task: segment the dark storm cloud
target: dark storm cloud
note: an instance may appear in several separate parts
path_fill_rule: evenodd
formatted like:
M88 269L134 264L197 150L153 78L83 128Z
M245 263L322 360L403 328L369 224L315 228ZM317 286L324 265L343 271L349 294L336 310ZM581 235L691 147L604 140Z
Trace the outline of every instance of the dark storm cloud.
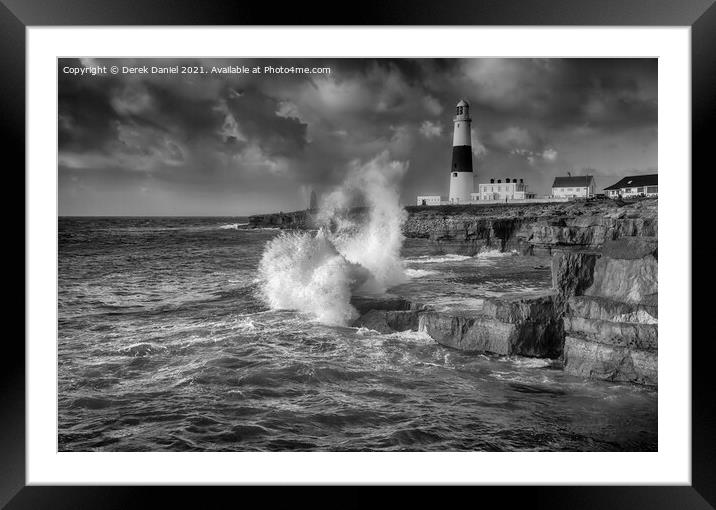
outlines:
M472 86L475 94L476 105L488 112L494 112L508 117L542 119L548 126L556 128L587 124L597 127L612 128L616 126L637 126L656 121L656 61L652 59L471 59L463 62L461 69L463 75L462 86Z
M624 171L645 171L656 166L657 63L655 59L378 59L293 59L289 60L165 59L112 60L64 59L59 61L59 159L60 207L62 214L236 214L303 207L308 189L324 189L341 181L351 161L370 159L387 149L391 158L410 162L401 195L404 203L412 203L416 193L446 193L454 105L461 96L472 101L474 151L479 179L523 176L537 193L546 193L554 175L589 167L605 179L600 186ZM295 75L228 74L203 76L174 74L78 76L62 73L64 66L104 65L143 66L202 65L206 68L234 65L331 67L331 74Z

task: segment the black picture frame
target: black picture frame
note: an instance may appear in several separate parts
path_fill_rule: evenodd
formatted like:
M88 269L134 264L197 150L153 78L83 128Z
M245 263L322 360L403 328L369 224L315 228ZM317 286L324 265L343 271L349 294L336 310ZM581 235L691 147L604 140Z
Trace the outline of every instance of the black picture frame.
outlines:
M0 49L1 59L0 90L2 146L5 156L14 156L13 172L25 167L25 28L33 26L172 25L512 25L691 26L692 116L692 181L714 166L708 127L716 123L716 7L713 0L443 0L435 3L424 0L366 1L355 4L356 9L324 7L319 4L291 3L260 3L178 0L0 0ZM710 278L705 276L692 286L692 310L692 486L626 486L479 488L482 493L502 497L508 492L513 503L525 498L522 504L539 507L593 509L716 508L716 399L712 396L714 344L706 328L695 328L708 313L698 290L707 288ZM0 506L10 509L31 508L124 508L152 501L148 496L161 490L165 506L170 496L191 503L186 490L175 487L169 490L143 487L71 487L25 486L25 347L19 335L5 335L3 350L4 365L0 373ZM707 199L692 202L692 233L706 236L705 221L709 216ZM692 240L692 272L699 255L706 256L706 242ZM224 489L200 496L204 507L226 495ZM663 340L688 343L688 338ZM29 254L23 250L23 265ZM16 186L25 189L24 180Z

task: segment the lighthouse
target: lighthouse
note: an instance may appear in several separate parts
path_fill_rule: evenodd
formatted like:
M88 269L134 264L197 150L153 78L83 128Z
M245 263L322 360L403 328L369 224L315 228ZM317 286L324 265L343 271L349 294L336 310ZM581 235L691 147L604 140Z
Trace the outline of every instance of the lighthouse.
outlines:
M470 104L464 100L460 100L456 106L456 115L454 119L454 128L452 158L450 173L449 202L453 204L470 203L471 194L474 190L474 178L472 160L471 133L471 119L469 111Z

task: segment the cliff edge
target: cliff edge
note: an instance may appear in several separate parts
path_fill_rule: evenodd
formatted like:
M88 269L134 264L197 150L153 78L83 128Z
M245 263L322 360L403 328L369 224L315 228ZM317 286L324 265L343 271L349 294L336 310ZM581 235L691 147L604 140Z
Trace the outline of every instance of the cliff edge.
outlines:
M483 206L475 205L430 207L422 206L406 207L409 215L403 229L406 237L428 238L437 252L470 255L486 250L516 250L522 254L551 254L554 249L598 249L607 241L624 237L641 236L657 237L658 199L644 199L627 202L606 199L540 204L507 204Z

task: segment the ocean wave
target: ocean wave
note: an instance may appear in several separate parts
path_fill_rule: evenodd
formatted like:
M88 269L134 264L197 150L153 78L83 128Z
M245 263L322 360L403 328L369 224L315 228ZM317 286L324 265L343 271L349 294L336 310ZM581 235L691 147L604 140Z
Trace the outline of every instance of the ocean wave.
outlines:
M436 271L427 270L419 269L414 269L406 268L404 274L410 278L421 278L427 276L433 275L439 273Z
M242 331L256 331L257 329L256 323L250 319L245 318L243 319L237 319L235 324L235 328Z
M452 254L446 254L448 255L433 256L429 255L425 256L421 256L405 259L405 263L420 264L429 264L436 263L453 262L466 260L474 258L469 256Z
M509 257L518 255L518 252L516 250L506 251L501 251L497 249L492 249L494 250L489 250L478 253L477 256L479 258L494 258Z
M359 315L350 302L352 291L361 285L370 277L370 272L360 265L349 262L336 248L325 232L315 235L299 233L284 233L267 243L265 250L259 265L259 277L264 300L272 309L295 310L311 314L321 322L333 325L347 325Z
M392 333L384 335L386 338L397 339L405 342L421 344L435 344L435 341L429 336L427 332L421 331L406 330L404 331L399 331Z
M555 360L540 358L534 358L522 357L516 356L518 357L501 357L497 359L500 362L507 362L512 364L518 367L533 368L545 368L553 366L556 363Z
M119 350L120 354L136 357L147 356L152 354L158 352L166 351L167 347L153 343L147 342L141 342L130 345L124 347Z
M225 224L221 225L218 227L219 229L230 230L230 229L237 230L241 227L243 227L249 225L248 221L245 223L239 223Z
M399 205L397 187L393 181L402 176L408 164L388 161L388 152L384 153L364 165L355 162L342 186L323 198L320 221L325 225L314 234L309 232L284 232L266 244L258 267L258 278L265 303L272 309L295 310L313 315L319 322L329 325L347 326L359 315L350 302L351 295L358 291L382 295L389 288L405 282L404 265L399 256L404 238L401 229L408 213ZM344 214L357 199L365 200L369 211L365 218L356 220Z

